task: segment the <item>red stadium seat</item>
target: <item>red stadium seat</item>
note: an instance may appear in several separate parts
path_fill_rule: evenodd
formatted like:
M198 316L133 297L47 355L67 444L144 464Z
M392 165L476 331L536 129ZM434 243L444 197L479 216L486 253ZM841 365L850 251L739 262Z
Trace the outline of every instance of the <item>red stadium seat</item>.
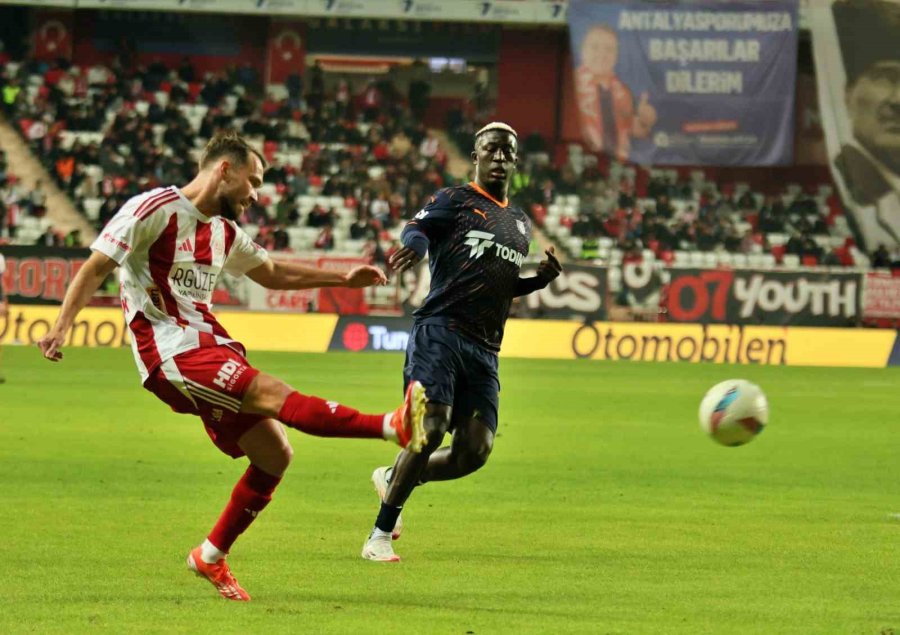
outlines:
M279 146L277 141L268 140L264 142L263 149L263 153L266 159L270 163L272 163Z
M804 266L813 267L818 265L818 258L813 255L805 255L801 257L801 264Z
M776 245L772 246L771 251L772 255L774 256L777 264L782 264L783 260L786 250L786 246L782 244L783 245Z

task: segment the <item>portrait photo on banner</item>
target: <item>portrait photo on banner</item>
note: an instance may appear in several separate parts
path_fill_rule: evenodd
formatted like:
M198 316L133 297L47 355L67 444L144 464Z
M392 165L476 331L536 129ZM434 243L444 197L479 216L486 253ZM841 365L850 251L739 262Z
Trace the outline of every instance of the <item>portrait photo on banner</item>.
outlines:
M895 254L900 250L900 45L900 2L885 0L826 0L811 7L810 21L822 119L833 175L841 191L849 222L864 250L869 252L884 249Z

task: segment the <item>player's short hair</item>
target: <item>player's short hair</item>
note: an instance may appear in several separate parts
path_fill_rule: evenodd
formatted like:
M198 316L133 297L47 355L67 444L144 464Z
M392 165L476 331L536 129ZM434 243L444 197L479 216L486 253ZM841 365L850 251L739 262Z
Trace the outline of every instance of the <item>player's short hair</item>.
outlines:
M199 162L200 168L204 169L222 157L228 157L236 165L246 165L252 155L256 155L260 160L264 169L268 168L268 163L260 152L254 148L234 130L226 130L215 133L204 149Z
M512 127L505 123L496 121L486 125L476 132L474 138L474 145L477 146L479 138L486 133L492 131L500 131L508 133L517 139L518 139L517 132Z

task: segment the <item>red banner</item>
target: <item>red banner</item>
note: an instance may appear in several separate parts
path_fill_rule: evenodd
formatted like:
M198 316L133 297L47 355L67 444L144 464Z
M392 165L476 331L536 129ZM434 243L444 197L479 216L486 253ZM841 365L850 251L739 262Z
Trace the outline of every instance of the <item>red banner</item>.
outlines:
M864 290L864 318L881 318L900 319L900 278L884 272L869 272L866 276Z
M267 63L266 70L268 83L282 84L286 79L293 72L304 76L305 62L305 44L306 26L303 22L289 21L284 21L273 19L269 25L267 44Z
M74 20L72 11L58 10L59 11L37 9L34 16L35 27L32 32L33 42L33 58L40 60L53 60L59 58L71 59L72 55L73 29Z

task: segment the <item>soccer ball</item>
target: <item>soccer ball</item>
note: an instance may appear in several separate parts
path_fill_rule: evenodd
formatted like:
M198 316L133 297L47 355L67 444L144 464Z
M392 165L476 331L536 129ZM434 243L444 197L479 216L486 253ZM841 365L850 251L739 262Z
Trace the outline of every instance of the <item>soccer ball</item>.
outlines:
M699 414L701 428L715 441L726 446L739 446L747 443L762 431L768 420L768 402L762 390L757 385L742 379L734 379L724 381L712 387L705 395L700 405Z

